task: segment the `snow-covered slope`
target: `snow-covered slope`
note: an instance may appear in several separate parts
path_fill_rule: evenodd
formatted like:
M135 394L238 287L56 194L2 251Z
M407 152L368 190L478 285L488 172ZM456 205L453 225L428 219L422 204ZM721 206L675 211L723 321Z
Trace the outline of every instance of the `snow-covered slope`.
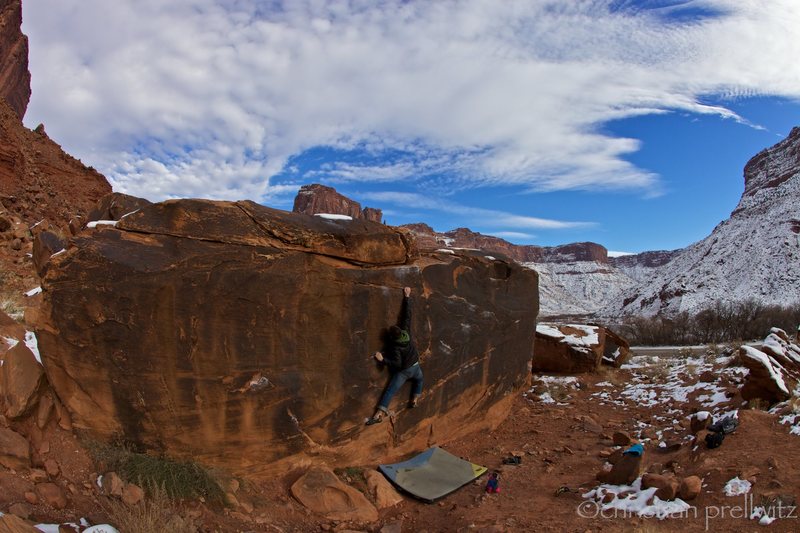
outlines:
M652 315L659 313L696 312L713 301L734 302L752 298L766 304L792 304L800 302L800 128L794 128L788 138L755 156L745 167L745 192L730 218L717 226L710 236L680 251L667 263L652 270L637 289L624 300L609 300L604 314L623 314Z
M717 301L728 303L754 299L764 304L792 305L800 302L800 128L794 128L787 139L760 153L750 160L744 170L745 190L739 203L729 219L719 224L708 237L682 250L651 252L599 261L540 262L524 264L540 273L541 312L542 316L575 315L611 317L635 315L673 314L684 311L695 313Z
M638 286L636 281L620 269L607 264L594 261L577 261L564 263L522 263L526 267L534 269L539 273L540 308L540 317L553 317L566 315L591 316L608 306L608 302L621 301Z

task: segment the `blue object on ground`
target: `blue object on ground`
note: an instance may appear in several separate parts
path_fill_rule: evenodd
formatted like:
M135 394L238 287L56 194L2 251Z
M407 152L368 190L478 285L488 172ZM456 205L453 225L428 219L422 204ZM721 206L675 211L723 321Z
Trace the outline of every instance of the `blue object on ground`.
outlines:
M637 444L633 445L629 448L623 452L623 455L629 455L638 457L642 455L644 450L642 444Z

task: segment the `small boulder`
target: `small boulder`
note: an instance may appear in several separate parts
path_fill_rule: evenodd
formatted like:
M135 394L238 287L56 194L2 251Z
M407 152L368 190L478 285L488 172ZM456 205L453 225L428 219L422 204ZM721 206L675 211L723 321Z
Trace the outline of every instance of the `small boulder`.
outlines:
M103 493L109 495L116 496L122 498L125 483L116 472L109 472L103 475L101 484Z
M24 342L19 342L5 354L3 364L0 368L0 390L5 408L4 415L11 419L18 418L27 414L34 406L38 398L38 393L44 381L44 374L42 366L36 359L33 353Z
M597 475L597 479L604 483L615 485L628 485L641 475L643 467L642 463L643 459L643 455L639 456L629 455L622 455L610 471L602 471Z
M35 490L42 503L58 510L66 508L67 503L66 495L61 487L54 483L40 483L35 486Z
M678 491L679 496L682 500L689 501L695 499L700 493L702 489L702 480L697 476L689 476L682 479Z
M23 519L28 519L32 513L33 509L31 505L27 503L15 503L9 507L8 512Z
M617 431L612 436L612 440L615 446L627 446L631 444L632 440L630 436L627 432Z
M711 420L711 414L707 411L700 411L693 414L690 419L690 429L692 433L697 433L707 428Z
M603 427L592 417L588 415L583 415L578 418L583 430L588 432L595 433L602 433Z
M376 506L379 510L394 506L403 501L403 497L399 494L383 475L376 471L372 470L364 472L369 492L373 498Z
M45 393L40 400L37 408L36 419L37 426L41 429L45 428L51 417L54 409L54 402L52 397L49 393Z
M385 525L380 529L379 533L402 533L402 521L396 521L398 522L393 522Z
M378 511L366 498L361 492L341 482L337 476L327 467L316 466L311 468L293 484L290 490L292 494L300 503L313 512L324 516L330 520L365 522L375 522L378 518Z
M144 500L144 493L143 489L136 485L131 483L127 483L122 490L122 496L121 496L123 503L129 506L133 506L136 505Z
M50 478L54 478L58 476L60 472L60 468L57 462L53 459L47 459L44 463L45 470Z
M651 473L647 473L642 476L642 489L657 488L655 495L663 501L667 501L674 500L679 489L680 484L677 479L671 476Z
M0 464L10 469L19 470L30 466L30 446L26 438L8 428L0 428Z

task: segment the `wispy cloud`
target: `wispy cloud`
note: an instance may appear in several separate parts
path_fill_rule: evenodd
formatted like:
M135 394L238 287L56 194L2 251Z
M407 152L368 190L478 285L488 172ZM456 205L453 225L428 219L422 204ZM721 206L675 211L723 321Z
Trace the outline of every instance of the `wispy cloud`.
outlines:
M359 196L370 201L384 202L421 209L434 210L460 216L474 226L494 228L560 229L567 229L589 227L596 225L591 222L563 221L513 214L501 211L463 205L432 196L427 196L415 193L388 191L363 193Z
M529 240L535 238L535 235L527 233L510 231L497 231L492 233L494 236L503 238L508 239Z
M46 121L48 132L73 153L106 173L118 189L153 199L181 196L264 199L288 194L269 180L284 170L290 158L318 145L375 155L372 162L332 161L308 174L343 181L445 180L454 188L504 184L524 190L631 189L658 194L658 177L625 159L640 148L636 139L616 138L600 129L609 120L677 110L717 115L750 124L725 107L703 104L705 96L744 97L768 94L800 99L800 3L794 0L698 0L666 9L646 9L666 4L588 1L541 2L484 0L277 2L206 0L167 3L159 0L40 0L24 3L25 31L30 35L33 96L27 122ZM684 7L709 13L701 18L679 17ZM388 151L401 156L381 161L380 154Z

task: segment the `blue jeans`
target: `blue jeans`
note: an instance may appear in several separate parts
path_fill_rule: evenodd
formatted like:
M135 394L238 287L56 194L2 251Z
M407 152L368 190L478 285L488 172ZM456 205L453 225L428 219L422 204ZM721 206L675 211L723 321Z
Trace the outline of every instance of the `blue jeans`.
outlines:
M408 380L412 380L412 397L420 396L423 386L423 374L420 366L418 363L408 368L397 372L392 375L390 382L379 403L378 408L388 414L388 407L391 400L398 391Z

